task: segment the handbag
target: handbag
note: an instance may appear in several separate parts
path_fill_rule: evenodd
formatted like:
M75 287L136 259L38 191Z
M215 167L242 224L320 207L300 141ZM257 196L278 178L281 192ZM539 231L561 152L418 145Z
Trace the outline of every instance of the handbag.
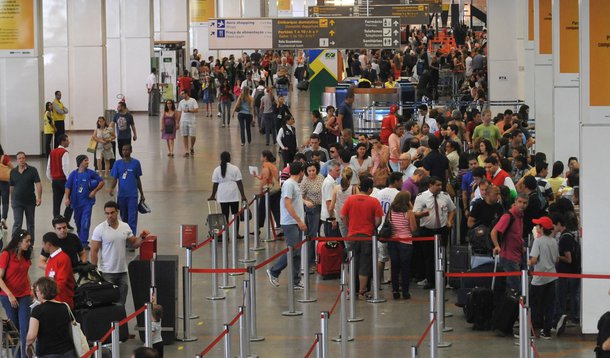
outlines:
M392 238L393 232L390 215L391 215L391 211L389 211L386 215L384 221L384 222L379 230L378 235L378 237L384 239L388 239Z
M0 181L7 182L9 182L10 178L10 174L11 168L3 163L4 156L3 154L0 158Z
M138 212L142 214L146 214L151 212L151 211L150 207L146 204L144 200L140 200L138 206Z
M87 148L87 152L94 153L95 153L97 145L97 141L95 141L92 137L89 141Z
M77 354L80 358L82 356L89 351L90 348L88 344L87 339L82 330L80 324L76 320L68 304L64 303L69 311L71 329L70 331L74 345L75 350Z

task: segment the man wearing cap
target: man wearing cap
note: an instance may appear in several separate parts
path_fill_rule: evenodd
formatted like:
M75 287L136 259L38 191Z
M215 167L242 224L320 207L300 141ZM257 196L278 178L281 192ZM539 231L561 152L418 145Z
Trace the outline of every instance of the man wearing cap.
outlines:
M494 246L493 253L494 256L499 254L500 258L499 265L504 272L519 271L522 258L524 245L523 234L524 220L523 222L524 211L528 203L528 198L526 194L519 194L512 208L506 213L502 215L492 230L490 234L491 239ZM520 290L520 277L506 277L507 289ZM503 234L501 243L498 238L498 233Z
M388 145L388 141L390 136L394 131L395 128L398 123L397 113L398 109L398 105L391 105L390 110L388 115L382 119L380 138L381 138L381 142L385 145Z
M557 277L536 276L536 275L532 278L530 291L531 295L532 317L532 322L534 327L542 327L539 336L543 339L551 339L551 329L554 317L555 297L555 283ZM538 230L542 235L534 240L528 261L528 265L534 266L534 272L541 272L556 273L556 264L559 258L559 254L557 241L551 236L555 233L553 222L548 216L544 216L531 221L536 225Z
M79 238L84 248L88 248L88 241L91 218L92 208L95 203L95 195L104 185L104 180L95 171L88 169L89 161L88 156L80 154L76 157L77 169L71 172L67 180L65 187L65 201L66 207L73 206L75 221Z

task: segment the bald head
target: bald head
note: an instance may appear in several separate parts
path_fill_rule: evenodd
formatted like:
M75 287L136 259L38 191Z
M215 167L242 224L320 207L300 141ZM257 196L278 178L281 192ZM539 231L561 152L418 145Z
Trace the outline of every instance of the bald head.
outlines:
M402 171L407 169L410 166L411 162L411 157L409 153L405 152L405 153L400 154L399 159L400 170Z

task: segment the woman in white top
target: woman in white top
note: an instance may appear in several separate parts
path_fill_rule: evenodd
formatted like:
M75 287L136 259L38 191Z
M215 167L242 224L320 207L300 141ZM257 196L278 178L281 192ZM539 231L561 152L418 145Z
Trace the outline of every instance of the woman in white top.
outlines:
M208 201L215 200L220 204L222 212L225 216L228 222L230 221L229 214L229 210L234 216L239 210L240 194L241 196L241 201L247 201L244 191L242 180L242 175L240 169L236 166L230 163L231 157L229 152L223 151L220 156L221 163L213 172L212 177L213 187L211 196L208 199ZM237 232L239 232L239 220L236 220Z
M351 180L351 184L354 185L358 184L358 178L360 174L367 172L371 172L373 165L373 161L371 157L367 153L367 145L363 143L358 143L356 147L356 155L352 156L350 162L350 166L354 173Z

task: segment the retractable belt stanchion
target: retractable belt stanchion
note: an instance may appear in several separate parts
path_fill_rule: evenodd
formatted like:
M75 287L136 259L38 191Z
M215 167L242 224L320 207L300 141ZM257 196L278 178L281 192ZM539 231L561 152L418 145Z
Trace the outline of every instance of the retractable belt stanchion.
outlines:
M244 310L242 318L243 318L244 329L242 333L243 338L244 342L245 350L243 357L258 357L255 355L251 354L250 349L250 323L249 323L251 315L250 288L250 282L248 277L243 280L243 300Z
M152 316L153 306L151 302L147 302L145 306L146 307L144 312L145 338L145 343L144 345L149 348L152 348Z
M323 338L322 333L316 333L317 346L316 349L316 358L322 358L323 356L323 352L322 348L323 348L322 342Z
M239 341L240 357L247 357L249 353L248 350L248 345L246 341L247 337L246 333L247 329L246 325L247 325L246 311L244 306L239 306L239 311L240 315L239 322L239 332L240 337Z
M244 240L244 254L243 259L239 260L240 261L244 263L256 262L256 259L252 258L249 257L250 248L249 247L249 235L250 237L249 228L249 220L248 203L246 202L244 203L243 212L245 225Z
M238 234L237 229L237 225L233 225L232 227L231 225L231 268L233 269L237 269L238 262L237 255L237 238ZM243 275L243 273L231 273L228 275L232 276L236 276ZM234 214L233 213L232 219L235 224L236 219L237 220L238 220L238 216Z
M322 337L319 343L321 345L321 349L322 357L324 358L328 358L328 354L329 338L328 326L329 312L327 311L322 311L321 314L321 335Z
M224 357L227 358L234 358L232 357L231 348L231 326L228 324L224 324L223 327L226 332L224 336Z
M350 312L348 322L358 322L363 321L363 317L356 317L356 303L357 297L356 282L357 278L355 274L355 262L354 257L353 250L348 250L349 270L349 282Z
M529 340L530 332L528 314L528 309L526 295L527 290L528 282L527 270L521 270L521 295L519 309L519 340L520 358L530 358L530 349Z
M262 337L259 337L257 333L257 326L256 291L256 270L255 266L249 265L247 268L250 282L249 289L249 293L250 297L249 302L250 303L249 307L250 316L249 314L250 332L250 341L253 342L263 341L266 338Z
M300 311L296 311L295 308L294 283L294 256L293 258L294 246L288 246L287 258L288 280L288 310L283 312L282 311L282 315L287 316L298 316L304 314Z
M254 196L253 209L253 218L254 230L253 241L252 246L250 250L254 251L258 251L266 249L262 246L259 246L260 242L260 231L258 226L260 214L259 211L259 203L262 197L258 194Z
M211 300L221 300L226 298L220 295L218 291L218 274L214 271L211 275L211 283L212 289L211 296L206 297L206 299ZM214 232L213 240L211 242L211 248L212 254L211 252L212 269L215 270L217 269L217 247L218 233ZM223 226L223 234L226 230L226 226Z
M418 358L418 351L416 346L412 346L411 349L411 358Z
M120 346L119 327L119 323L118 321L114 321L110 323L113 330L111 334L111 357L114 358L119 358L120 356Z
M453 227L455 236L454 239L453 244L458 245L461 239L461 230L462 214L462 210L460 210L460 199L458 195L456 195L454 199L455 205L457 209Z
M271 217L270 204L270 195L269 190L266 190L264 195L265 201L265 215L265 240L261 240L264 242L271 242L275 241L275 239L272 234L271 222L270 215Z
M303 274L301 280L303 283L304 289L302 298L296 301L302 303L310 303L318 300L315 298L311 298L310 295L309 265L309 249L308 251L310 241L306 241L301 247L301 266ZM302 241L307 239L305 232L303 230L301 237Z
M378 259L377 236L373 234L371 243L372 245L372 272L373 276L372 279L372 283L373 297L366 302L373 303L381 303L386 302L386 299L379 297L379 274Z
M430 292L430 321L434 322L431 329L430 334L430 358L436 358L438 355L438 349L439 335L437 327L438 327L438 321L437 319L438 315L436 309L436 289L431 289Z
M444 302L444 287L445 289L443 251L441 243L441 235L435 235L434 246L435 244L435 279L436 301L436 315L437 319L436 324L438 341L437 344L439 348L451 347L451 343L445 342L443 333L446 331L445 325Z
M190 294L185 302L184 300L184 305L188 305L188 311L191 313L189 319L196 319L200 316L192 314L192 297ZM189 270L192 268L192 250L189 246L186 249L186 265ZM186 282L189 288L189 292L192 292L192 272L188 271ZM182 319L185 317L181 315L179 318ZM152 296L151 299L152 302Z
M341 357L347 357L347 341L353 341L353 337L350 337L347 331L347 311L346 313L347 305L347 276L348 264L343 262L341 269L341 281L340 288L341 286L340 297L340 307L339 328L340 328L338 336L332 339L335 342L341 342Z
M224 230L222 234L223 241L222 244L222 269L228 269L229 262L228 253L228 247L229 243L227 230ZM224 272L222 275L222 282L219 287L222 289L231 289L237 286L229 284L228 277L228 273ZM232 222L232 228L237 226L235 221Z
M149 300L151 302L156 302L156 283L155 268L156 254L152 254L154 255L150 261L150 279Z
M183 296L182 317L191 317L191 305L189 304L192 294L191 288L189 284L189 266L182 266L183 286ZM183 319L183 337L177 337L177 339L181 341L186 342L196 341L198 339L195 337L191 337L190 326L190 319Z
M95 341L94 346L95 347L97 348L95 352L94 353L94 358L102 358L102 345L101 341L97 340L99 341Z

